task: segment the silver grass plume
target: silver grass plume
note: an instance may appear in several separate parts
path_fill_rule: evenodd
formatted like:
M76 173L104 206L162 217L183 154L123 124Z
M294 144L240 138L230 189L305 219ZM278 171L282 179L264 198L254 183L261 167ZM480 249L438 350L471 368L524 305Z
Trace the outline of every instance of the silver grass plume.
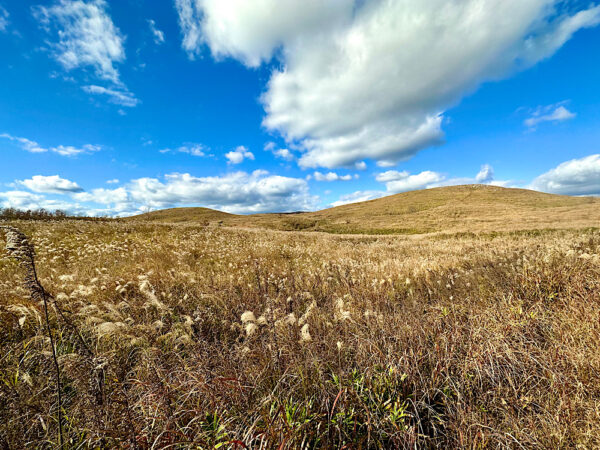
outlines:
M56 385L58 403L57 407L58 423L59 427L58 434L59 448L63 448L62 409L61 381L60 370L56 353L56 347L54 337L50 325L48 307L48 295L39 281L37 275L35 264L35 251L33 245L30 244L26 236L19 229L9 226L0 226L0 230L4 230L6 237L6 250L19 264L25 271L24 283L34 301L43 301L47 331L51 342L53 360L56 373Z
M35 265L35 252L34 248L29 242L26 236L19 230L13 227L7 226L1 226L0 229L5 229L6 241L6 250L19 264L25 271L24 283L34 301L44 300L45 292L37 277Z

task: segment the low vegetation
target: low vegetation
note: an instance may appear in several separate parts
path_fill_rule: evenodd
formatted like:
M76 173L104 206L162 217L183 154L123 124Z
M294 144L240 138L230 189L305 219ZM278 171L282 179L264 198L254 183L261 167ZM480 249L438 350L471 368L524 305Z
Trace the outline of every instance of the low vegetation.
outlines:
M60 210L50 211L44 209L26 210L22 211L14 208L0 208L0 221L11 221L15 220L30 221L58 221L70 219L70 220L105 221L110 219L104 218L96 218L70 215L65 212Z
M547 194L528 190L479 185L464 185L414 191L389 196L370 201L341 206L320 211L288 214L258 214L250 216L233 215L204 208L180 208L156 211L129 219L137 221L142 220L154 223L201 223L213 226L224 226L244 228L263 228L287 231L312 231L339 234L412 234L484 231L488 232L551 229L597 227L600 222L600 199L591 197L575 197Z
M65 222L10 222L29 237L37 252L37 276L48 294L48 324L44 314L44 298L33 296L22 282L25 270L7 251L0 266L0 448L57 447L61 420L64 448L460 448L596 448L600 447L600 234L596 229L418 235L346 235L143 222ZM53 349L59 366L60 381L57 385Z

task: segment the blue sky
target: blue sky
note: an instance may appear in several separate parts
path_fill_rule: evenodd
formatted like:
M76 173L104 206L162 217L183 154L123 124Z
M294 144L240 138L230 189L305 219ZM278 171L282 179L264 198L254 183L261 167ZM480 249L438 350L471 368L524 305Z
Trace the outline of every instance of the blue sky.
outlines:
M172 206L205 206L238 213L310 210L416 189L477 182L573 195L600 195L600 91L599 87L600 7L586 1L532 0L465 0L449 3L442 0L255 0L208 0L140 1L64 0L31 2L0 0L0 207L63 209L80 214L121 216Z

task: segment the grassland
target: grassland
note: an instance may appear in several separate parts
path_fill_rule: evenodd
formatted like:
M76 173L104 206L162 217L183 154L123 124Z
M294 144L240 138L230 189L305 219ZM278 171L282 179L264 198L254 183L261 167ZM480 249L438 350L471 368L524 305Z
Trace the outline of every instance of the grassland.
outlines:
M228 214L204 208L179 208L153 212L130 219L161 223L201 223L214 226L248 227L295 231L318 231L339 234L412 234L484 231L490 232L503 231L596 227L600 222L600 199L592 197L573 197L547 194L528 190L479 185L465 185L408 192L370 201L346 205L315 212L287 214L259 214L248 216Z
M488 205L491 210L540 211L538 218L462 218L444 233L426 220L382 219L397 199L383 199L374 203L371 223L362 204L299 217L326 217L332 225L347 213L351 230L434 229L430 234L334 234L280 230L289 216L260 216L244 226L238 217L203 210L206 221L167 223L171 210L156 220L107 221L9 222L29 236L36 249L38 276L50 297L49 321L61 374L61 399L64 448L588 448L600 448L600 233L593 228L598 202L551 196L533 206L527 193ZM55 371L43 304L22 285L23 269L7 252L0 265L0 448L56 448L58 443L58 402ZM434 207L430 196L412 214L436 215L439 223L451 224L456 218L440 216L440 211L458 208L453 200ZM464 200L462 209L483 212L480 199ZM274 217L267 230L259 224Z

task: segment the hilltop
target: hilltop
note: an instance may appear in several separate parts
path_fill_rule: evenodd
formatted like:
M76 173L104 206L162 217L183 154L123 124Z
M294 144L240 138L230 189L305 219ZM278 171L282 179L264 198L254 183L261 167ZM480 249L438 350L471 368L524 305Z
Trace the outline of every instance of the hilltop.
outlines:
M484 185L463 185L406 192L373 200L345 205L314 212L243 215L236 215L205 208L176 208L152 212L126 219L168 223L197 223L237 227L254 227L283 230L323 231L331 233L366 234L419 234L437 232L480 232L595 227L600 224L600 199L591 197L574 197L542 193L535 191Z

